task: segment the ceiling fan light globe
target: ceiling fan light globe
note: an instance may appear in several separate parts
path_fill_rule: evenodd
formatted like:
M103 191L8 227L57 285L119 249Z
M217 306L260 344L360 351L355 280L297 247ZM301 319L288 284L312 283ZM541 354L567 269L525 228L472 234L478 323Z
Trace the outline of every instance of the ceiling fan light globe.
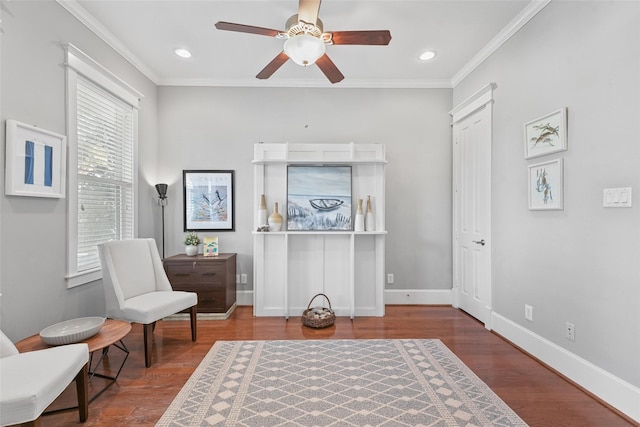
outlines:
M314 64L318 59L324 55L326 51L326 47L323 41L316 37L305 34L300 34L291 37L284 42L283 51L297 64L303 66L308 66Z

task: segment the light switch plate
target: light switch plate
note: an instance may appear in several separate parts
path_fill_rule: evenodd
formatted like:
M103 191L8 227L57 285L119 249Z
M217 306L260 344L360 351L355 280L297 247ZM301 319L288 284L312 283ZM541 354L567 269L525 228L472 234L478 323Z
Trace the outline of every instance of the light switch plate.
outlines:
M632 187L625 187L621 188L603 189L603 207L632 207Z

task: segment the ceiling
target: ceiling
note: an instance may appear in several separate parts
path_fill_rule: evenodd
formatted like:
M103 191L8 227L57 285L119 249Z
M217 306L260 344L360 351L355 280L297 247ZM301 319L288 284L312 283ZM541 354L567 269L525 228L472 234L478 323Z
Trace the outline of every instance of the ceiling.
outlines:
M346 78L332 86L316 66L301 67L288 60L269 80L258 80L254 76L282 50L282 40L266 36L218 30L213 25L219 20L281 30L285 30L285 21L298 10L298 0L201 0L197 1L147 0L58 0L58 2L119 52L157 85L255 86L372 87L452 87L531 18L549 1L509 0L375 0L326 0L322 2L319 15L326 31L345 30L391 30L392 40L388 46L366 46L344 45L328 46L327 53ZM416 58L424 49L437 51L436 58L425 63ZM194 56L184 60L173 53L175 48L188 48Z

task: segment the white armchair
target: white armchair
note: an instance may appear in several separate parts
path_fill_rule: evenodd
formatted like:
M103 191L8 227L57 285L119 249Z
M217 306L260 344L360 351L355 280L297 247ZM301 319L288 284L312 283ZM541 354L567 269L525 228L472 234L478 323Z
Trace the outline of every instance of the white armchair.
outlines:
M107 317L119 319L142 324L144 333L145 362L146 368L151 365L152 348L151 343L155 322L165 317L190 308L192 342L197 340L197 293L173 290L165 272L154 239L131 239L108 242L98 246L102 270L106 304Z
M77 391L80 422L86 421L88 416L88 368L89 354L87 344L71 344L23 353L19 353L17 349L5 334L0 331L0 426L19 424L30 426L35 426L39 424L39 418L44 411L67 387L75 378Z

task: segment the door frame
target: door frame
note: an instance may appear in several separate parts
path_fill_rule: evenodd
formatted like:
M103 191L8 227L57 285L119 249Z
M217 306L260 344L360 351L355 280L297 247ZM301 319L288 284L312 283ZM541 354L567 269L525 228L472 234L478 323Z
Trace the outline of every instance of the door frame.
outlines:
M460 165L459 151L455 148L455 132L452 136L453 160L453 174L452 191L453 207L452 230L453 268L452 307L459 308L460 294L458 279L462 274L457 245L456 233L458 229L460 214L460 207L457 200L456 191L460 184L459 179L460 175L458 172ZM483 108L487 108L490 126L490 146L493 146L492 119L492 106L494 102L493 93L496 87L495 83L491 82L452 109L449 113L452 118L451 126L452 126ZM482 321L488 330L492 330L492 251L492 243L488 255L488 295L489 303L486 308ZM489 175L488 179L489 185L487 196L489 200L488 209L488 221L486 233L491 244L492 241L491 216L492 205L491 196L491 155L488 169Z

